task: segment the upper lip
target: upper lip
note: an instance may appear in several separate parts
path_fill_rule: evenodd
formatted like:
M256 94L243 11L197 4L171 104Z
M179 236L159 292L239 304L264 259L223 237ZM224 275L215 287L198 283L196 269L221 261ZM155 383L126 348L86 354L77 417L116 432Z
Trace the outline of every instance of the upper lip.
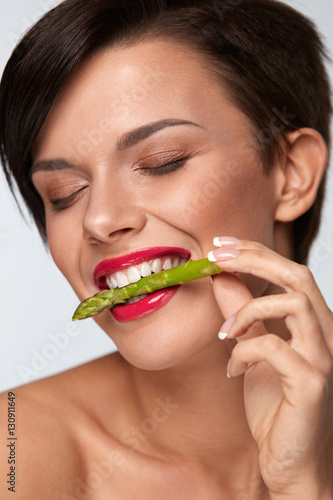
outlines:
M162 247L153 247L140 249L117 257L104 260L99 263L96 267L93 274L95 285L100 289L106 288L105 283L105 277L110 274L123 269L127 268L132 265L137 265L145 261L155 259L167 254L176 254L189 260L192 254L186 249L179 247L174 247L164 246Z

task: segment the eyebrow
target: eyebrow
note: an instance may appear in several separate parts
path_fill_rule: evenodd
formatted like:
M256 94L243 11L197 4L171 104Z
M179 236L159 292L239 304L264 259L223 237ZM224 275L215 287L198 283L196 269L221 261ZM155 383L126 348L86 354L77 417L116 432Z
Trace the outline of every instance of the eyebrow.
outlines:
M73 168L74 164L71 163L66 160L62 159L57 159L53 160L44 160L34 163L30 169L29 176L31 180L32 175L38 171L51 171L64 169Z
M141 126L125 134L118 140L116 145L118 150L122 151L134 146L154 134L166 128L182 125L190 125L205 129L200 125L187 120L173 119L164 119ZM56 159L52 160L42 160L33 164L30 170L30 178L38 171L50 171L73 168L74 164L63 159Z
M172 127L182 125L190 125L198 127L203 128L202 126L190 121L177 119L166 119L157 121L140 127L130 132L125 134L117 143L117 149L121 151L126 149L132 147L145 139L167 127Z

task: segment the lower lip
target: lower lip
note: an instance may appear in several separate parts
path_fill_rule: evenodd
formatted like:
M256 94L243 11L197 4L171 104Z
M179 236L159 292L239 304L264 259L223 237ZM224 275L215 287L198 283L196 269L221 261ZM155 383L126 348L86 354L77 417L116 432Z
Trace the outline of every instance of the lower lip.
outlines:
M179 286L175 286L159 290L149 295L138 302L127 305L126 304L114 306L110 311L115 320L119 322L128 322L142 318L158 310L168 303L178 291Z

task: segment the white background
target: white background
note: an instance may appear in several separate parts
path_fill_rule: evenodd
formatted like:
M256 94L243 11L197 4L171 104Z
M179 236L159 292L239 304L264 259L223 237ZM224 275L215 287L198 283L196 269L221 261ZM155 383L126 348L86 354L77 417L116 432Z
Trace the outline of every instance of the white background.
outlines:
M23 220L8 189L2 171L0 174L0 391L59 372L103 355L114 350L114 345L92 320L86 320L75 324L71 323L71 315L79 302L68 284L53 263L32 222L28 219L28 223ZM56 0L0 0L0 72L1 74L14 46L21 34L45 12L60 2ZM333 211L333 171L329 179L325 209L320 233L313 248L310 261L310 266L329 306L333 308L333 229L330 215ZM285 2L293 6L314 20L323 36L331 56L333 55L333 0L289 0ZM333 82L333 65L329 64L328 69ZM74 324L76 329L72 330Z

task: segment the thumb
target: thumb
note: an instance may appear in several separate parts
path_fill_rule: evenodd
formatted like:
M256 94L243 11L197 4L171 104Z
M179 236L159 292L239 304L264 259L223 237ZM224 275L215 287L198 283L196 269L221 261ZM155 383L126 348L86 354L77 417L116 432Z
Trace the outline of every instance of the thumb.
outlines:
M219 335L221 339L225 338L232 324L235 320L236 313L240 310L240 308L254 298L246 285L236 275L231 273L224 272L213 277L213 289L216 299L225 321L221 328ZM268 332L267 331L262 321L258 321L252 325L245 334L237 338L237 342L245 339L260 336Z

